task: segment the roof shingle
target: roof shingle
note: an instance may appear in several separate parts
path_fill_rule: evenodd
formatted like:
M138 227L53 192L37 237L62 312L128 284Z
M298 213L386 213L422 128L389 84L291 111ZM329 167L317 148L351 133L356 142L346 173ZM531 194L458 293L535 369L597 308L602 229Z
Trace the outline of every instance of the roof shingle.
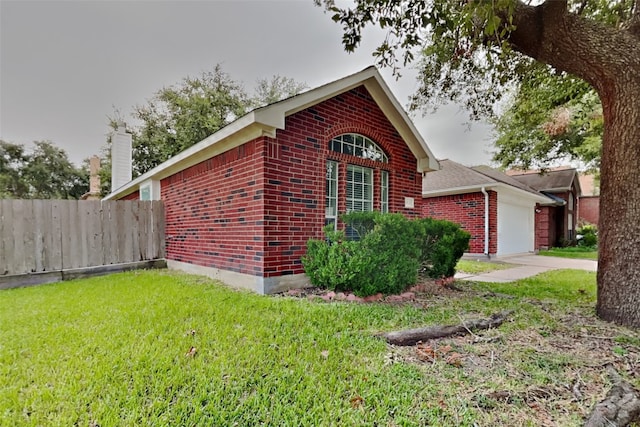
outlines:
M486 186L494 185L500 183L508 185L537 195L541 194L524 184L500 171L487 166L482 166L468 167L451 160L446 159L440 161L441 170L427 173L423 179L423 193L434 192L459 188Z
M550 192L565 191L570 190L577 174L576 169L566 169L562 170L554 170L543 173L528 173L516 175L512 175L513 178L522 183L536 190Z

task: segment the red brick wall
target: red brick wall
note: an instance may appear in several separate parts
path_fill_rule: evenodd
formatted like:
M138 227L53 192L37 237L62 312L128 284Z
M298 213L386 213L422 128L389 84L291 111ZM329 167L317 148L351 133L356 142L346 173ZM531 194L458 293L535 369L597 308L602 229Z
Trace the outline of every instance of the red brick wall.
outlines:
M480 192L427 198L422 202L422 216L448 220L460 224L462 228L471 234L468 253L480 254L484 253L485 234L484 230L485 222L485 196ZM489 195L489 254L497 254L497 193L493 191L488 191Z
M543 249L547 249L555 246L556 236L555 207L545 206L540 206L536 206L535 219L535 250Z
M579 216L580 222L586 222L597 225L599 220L599 196L584 196L579 198Z
M265 143L264 138L259 138L175 174L161 181L161 196L165 202L166 224L166 255L168 259L255 275L262 275L264 251L264 233L263 202L264 182L263 171Z
M346 206L346 164L360 165L374 169L374 209L380 209L379 191L380 169L389 170L389 212L401 212L410 217L418 217L421 189L421 174L416 171L417 165L415 157L364 87L360 87L290 116L285 120L285 130L278 130L276 140L269 140L265 168L265 277L302 273L301 257L305 252L306 241L312 238L321 238L325 217L325 196L326 162L328 158L339 162L338 211L344 214ZM389 163L385 164L329 151L329 141L336 136L350 132L362 134L374 140L388 155ZM414 197L416 209L404 209L404 197Z
M139 191L137 190L120 199L118 200L139 200Z
M166 212L167 258L174 260L266 277L303 273L300 257L304 254L307 240L321 237L325 211L326 157L339 161L342 169L349 163L389 170L389 211L403 213L412 218L420 214L421 174L416 171L416 159L363 86L289 116L286 120L284 130L278 130L276 138L263 137L196 165L161 181L161 192ZM371 138L383 148L389 157L388 165L328 151L328 143L335 136L348 132L360 133ZM339 213L344 212L345 200L344 174L340 174ZM414 197L416 209L404 209L404 197ZM379 209L379 171L375 172L376 196L375 207Z

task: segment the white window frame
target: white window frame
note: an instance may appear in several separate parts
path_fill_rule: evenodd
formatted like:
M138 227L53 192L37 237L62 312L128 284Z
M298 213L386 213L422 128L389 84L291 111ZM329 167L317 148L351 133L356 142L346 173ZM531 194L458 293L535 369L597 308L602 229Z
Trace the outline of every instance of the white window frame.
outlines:
M161 188L159 180L147 180L140 184L139 191L139 200L161 200Z
M346 188L346 212L360 211L365 212L374 210L374 191L378 191L380 203L379 210L384 213L389 213L389 171L378 168L373 168L347 163L346 167L347 175L343 184ZM387 155L378 144L366 136L355 133L345 133L337 136L330 141L328 147L330 151L380 163L388 163L389 159ZM336 160L327 160L325 183L326 187L325 200L325 225L333 224L334 228L337 228L340 178L339 171L342 163ZM377 179L378 169L380 172L378 183Z
M330 141L329 147L331 151L354 156L361 158L380 162L384 163L388 163L388 157L381 147L368 137L354 133L348 133L337 136Z
M573 211L574 209L574 197L572 192L569 192L568 195L568 210Z
M328 160L326 167L326 186L325 209L325 225L333 224L335 230L337 226L338 204L339 162Z
M380 211L383 213L389 213L389 172L385 170L381 170L380 179Z

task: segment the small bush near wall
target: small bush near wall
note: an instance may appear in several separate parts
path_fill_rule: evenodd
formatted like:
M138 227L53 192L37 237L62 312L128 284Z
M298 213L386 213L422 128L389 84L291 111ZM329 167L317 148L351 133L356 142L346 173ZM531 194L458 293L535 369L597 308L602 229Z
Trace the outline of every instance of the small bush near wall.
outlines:
M352 284L357 281L358 272L363 269L359 242L347 240L343 231L333 231L332 226L325 227L326 241L312 239L307 242L307 253L303 258L304 269L313 284L336 290L342 290L351 289Z
M334 290L351 291L361 296L373 295L379 292L386 294L399 293L417 281L419 270L434 278L452 276L455 272L455 265L468 245L470 235L451 222L431 219L409 220L400 214L382 214L376 212L350 213L340 217L359 240L349 240L343 231L333 231L331 227L325 229L326 240L310 240L307 244L307 253L303 258L304 269L313 284Z
M584 247L595 248L597 247L598 240L597 233L597 226L589 223L584 223L578 228L576 232L577 236L578 246Z
M421 266L426 275L433 278L450 277L455 274L455 266L464 253L468 248L471 235L465 231L457 224L449 221L430 218L423 218L415 221L419 231L421 246Z

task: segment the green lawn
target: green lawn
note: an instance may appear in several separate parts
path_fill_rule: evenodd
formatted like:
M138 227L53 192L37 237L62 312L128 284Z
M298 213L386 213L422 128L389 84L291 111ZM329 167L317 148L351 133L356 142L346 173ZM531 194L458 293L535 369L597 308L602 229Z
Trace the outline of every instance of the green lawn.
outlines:
M461 290L442 295L424 295L407 305L328 303L288 297L268 297L232 290L208 279L164 271L133 272L0 292L0 426L69 425L89 426L268 425L313 426L540 425L543 415L564 426L577 425L608 386L602 365L594 369L593 346L585 346L586 354L575 354L579 335L611 335L597 349L597 361L625 364L638 355L638 334L599 321L593 316L595 274L581 271L552 272L514 284L458 284ZM515 309L512 319L496 330L430 343L436 350L430 358L428 349L391 347L374 335L379 332L443 323L459 323L463 318L485 316L502 309ZM565 384L572 384L579 378L587 385L576 403ZM498 392L512 396L505 400L494 396Z
M456 271L463 273L472 274L476 275L477 274L487 273L493 271L506 269L516 267L515 265L506 263L497 262L465 260L461 259L456 266Z
M564 248L552 248L548 250L544 250L539 251L539 255L579 259L588 259L597 260L598 256L598 252L592 248L578 247L566 247Z

